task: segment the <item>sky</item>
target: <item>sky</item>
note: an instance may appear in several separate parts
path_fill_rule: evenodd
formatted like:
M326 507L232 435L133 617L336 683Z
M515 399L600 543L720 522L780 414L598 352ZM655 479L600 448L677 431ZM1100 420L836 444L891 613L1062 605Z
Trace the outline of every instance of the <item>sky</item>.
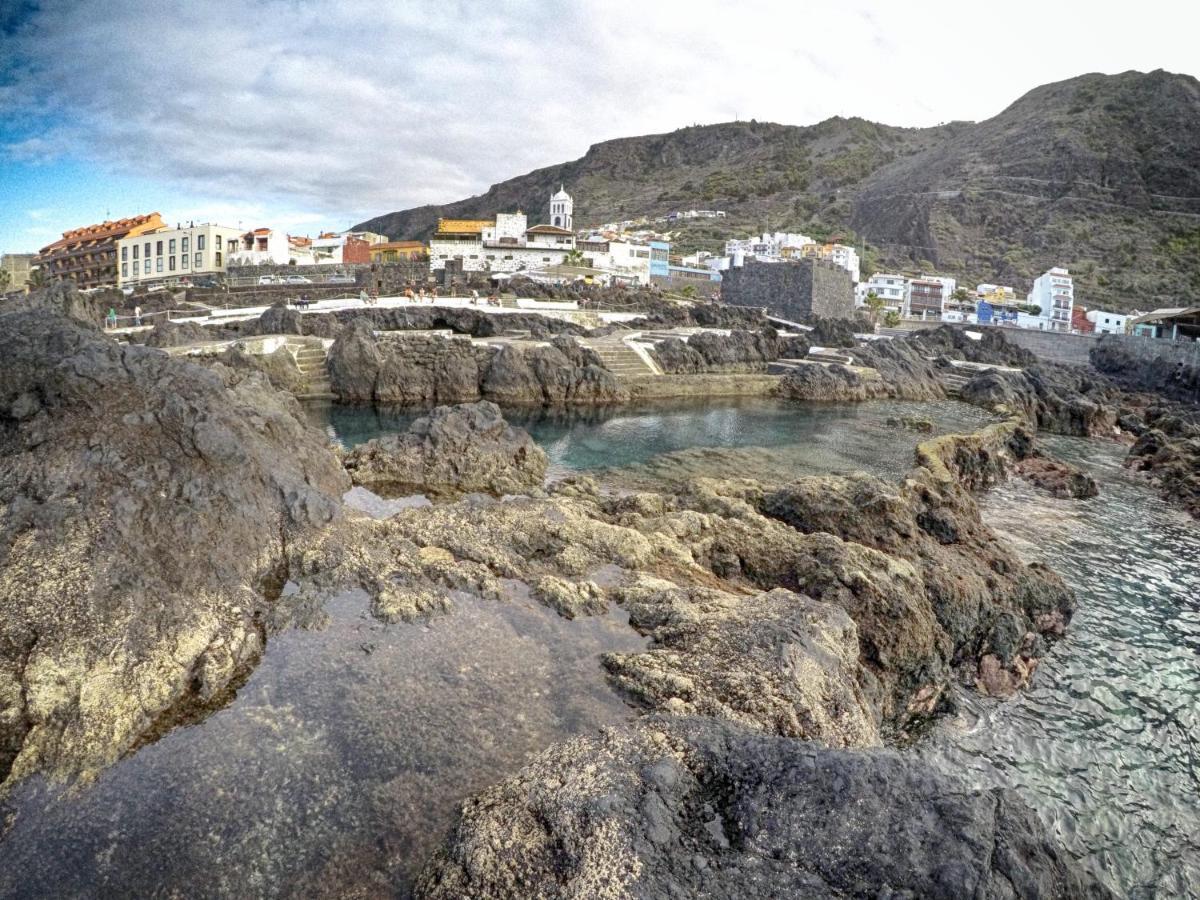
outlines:
M596 141L739 119L806 125L840 114L909 127L988 118L1037 85L1090 72L1163 69L1200 76L1200 4L1146 0L1137 4L1011 0L1000 5L953 2L710 2L706 0L520 0L405 2L262 0L230 4L131 0L0 0L0 252L36 251L69 228L156 210L170 223L191 220L246 227L270 226L300 235L345 228L376 215L410 206L459 200L532 169L578 158Z

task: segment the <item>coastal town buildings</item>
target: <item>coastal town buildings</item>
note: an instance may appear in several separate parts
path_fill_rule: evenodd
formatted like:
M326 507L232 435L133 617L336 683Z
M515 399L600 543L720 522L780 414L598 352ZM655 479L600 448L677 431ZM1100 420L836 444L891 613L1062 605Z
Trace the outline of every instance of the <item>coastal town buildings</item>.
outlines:
M431 271L442 271L450 260L460 264L463 272L485 272L510 274L564 264L568 255L576 250L576 234L564 225L542 224L529 227L525 213L520 211L513 213L498 213L494 219L478 220L440 219L437 230L428 243ZM561 222L573 223L573 202L565 190L561 189L550 198L551 218Z
M550 203L550 225L554 227L569 230L573 229L573 199L565 190L565 186L561 185L559 191L552 195Z
M236 253L243 242L239 228L211 223L189 224L173 228L164 225L158 228L128 235L114 242L118 260L118 284L122 286L148 282L177 280L185 276L200 276L224 273L228 264L230 255Z
M612 279L618 282L643 286L650 284L650 261L651 249L649 245L617 240L608 240L599 235L594 235L578 240L576 245L584 260L589 267L609 273Z
M367 240L359 238L349 233L323 232L310 242L315 264L368 264L370 260L369 250L372 245Z
M1073 299L1073 283L1068 270L1061 267L1053 267L1035 280L1032 288L1027 297L1027 304L1040 308L1041 327L1045 330L1070 331L1071 326Z
M886 309L902 310L906 301L908 290L907 279L905 275L889 273L875 273L856 290L856 302L860 305L864 305L867 297L872 293L883 301Z
M160 214L156 212L77 228L63 233L62 238L42 248L38 255L38 264L48 280L72 281L78 288L84 289L115 285L119 277L117 246L119 241L164 227Z
M1106 334L1125 334L1131 317L1126 314L1094 309L1085 313L1086 320L1091 323L1095 333Z
M922 274L918 277L908 279L903 314L914 318L941 318L944 311L956 287L956 280L948 277Z
M425 243L417 241L376 242L368 246L369 263L390 263L414 260L424 257L427 251Z
M238 247L228 255L227 265L245 266L252 265L288 265L290 260L290 247L288 235L266 227L261 227L238 234Z
M7 279L0 279L0 290L13 291L25 288L30 282L33 269L37 263L37 254L31 253L8 253L0 256L0 271L7 273Z

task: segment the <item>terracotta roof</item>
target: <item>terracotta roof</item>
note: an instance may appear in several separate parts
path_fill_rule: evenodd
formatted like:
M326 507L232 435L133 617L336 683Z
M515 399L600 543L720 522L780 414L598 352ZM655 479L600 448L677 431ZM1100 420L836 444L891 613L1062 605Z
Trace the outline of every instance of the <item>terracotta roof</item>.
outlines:
M107 221L63 232L62 238L41 249L41 253L82 241L96 241L123 236L132 230L148 223L161 216L158 212L112 221Z

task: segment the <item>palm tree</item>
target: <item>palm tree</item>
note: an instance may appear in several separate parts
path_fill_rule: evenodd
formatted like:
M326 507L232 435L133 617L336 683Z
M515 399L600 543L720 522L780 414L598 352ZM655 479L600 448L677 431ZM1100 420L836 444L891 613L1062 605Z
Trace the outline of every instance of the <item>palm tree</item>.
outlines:
M31 270L29 278L29 288L34 289L44 287L48 282L46 271L39 267Z
M865 304L869 312L870 320L872 325L876 324L879 313L886 305L884 300L877 295L874 291L870 291L866 297Z
M585 262L584 257L581 251L577 249L572 249L566 253L564 260L564 264L570 266L582 266Z

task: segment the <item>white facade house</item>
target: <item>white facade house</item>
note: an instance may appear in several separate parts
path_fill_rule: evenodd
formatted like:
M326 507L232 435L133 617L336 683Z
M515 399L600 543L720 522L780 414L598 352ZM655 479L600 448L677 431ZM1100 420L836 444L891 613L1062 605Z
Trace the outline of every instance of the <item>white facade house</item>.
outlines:
M602 237L595 236L578 242L577 246L589 267L606 272L616 280L647 286L650 282L650 261L651 251L649 246L628 241L606 240Z
M206 223L204 224L162 228L116 241L118 284L122 286L159 281L177 280L184 277L211 275L225 272L231 253L236 252L240 241L240 228Z
M286 265L289 261L289 242L287 234L268 228L259 228L238 235L238 248L230 254L227 264L240 266L249 265Z
M1035 280L1032 288L1027 297L1027 302L1040 308L1040 327L1046 330L1070 332L1073 303L1073 282L1066 268L1054 267Z
M947 304L956 287L956 280L949 277L922 274L919 278L908 278L903 315L925 319L942 317Z
M1099 310L1089 310L1085 315L1087 320L1094 325L1096 334L1125 334L1130 315Z
M871 292L884 301L885 307L899 311L904 308L908 293L908 280L904 275L883 273L875 273L865 283L865 289L861 293L863 304Z

